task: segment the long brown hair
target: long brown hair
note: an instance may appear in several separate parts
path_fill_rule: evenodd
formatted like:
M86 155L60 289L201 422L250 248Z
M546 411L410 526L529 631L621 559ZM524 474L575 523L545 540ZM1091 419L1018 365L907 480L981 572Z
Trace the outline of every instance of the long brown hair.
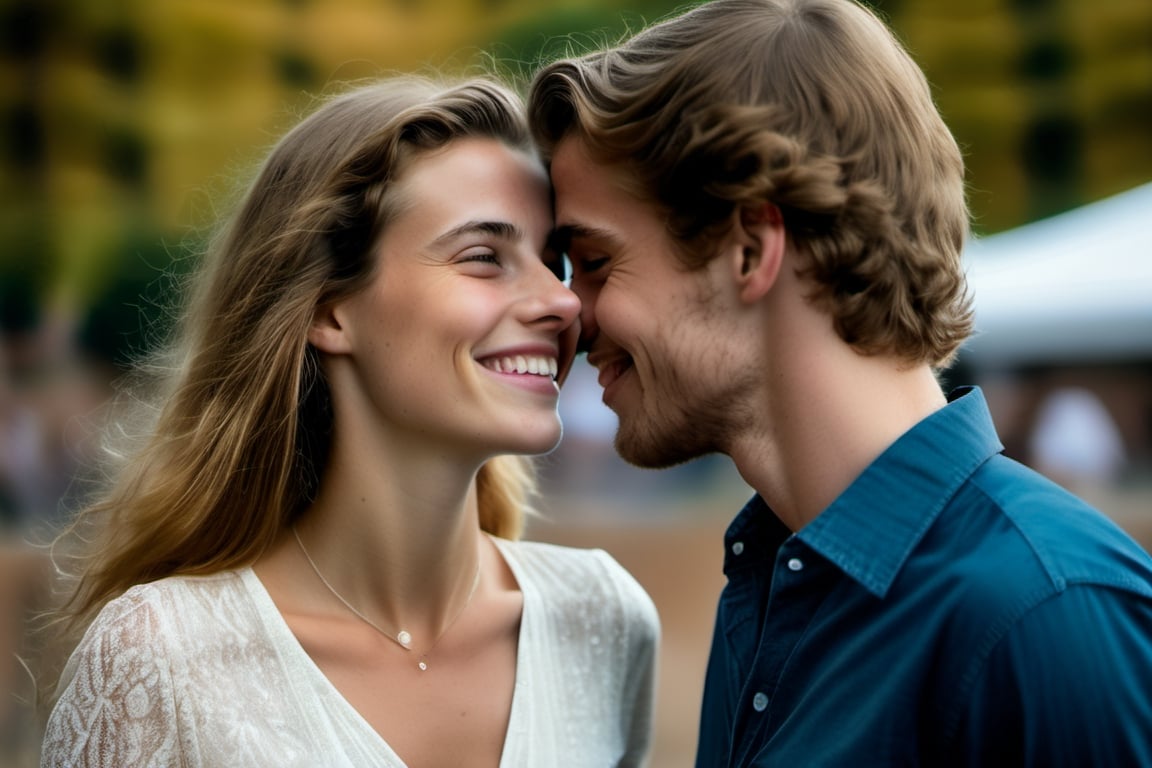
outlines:
M119 451L106 489L78 515L71 532L84 541L69 613L81 626L109 600L131 586L175 574L205 574L250 564L313 499L328 454L331 419L329 396L315 349L306 340L316 307L360 291L373 274L373 247L394 211L391 182L415 156L463 137L491 137L523 150L532 147L518 97L503 87L484 79L451 85L414 77L396 77L332 97L284 136L271 152L235 214L209 246L174 343L165 352L166 365L140 367L155 383L143 402L155 402L140 445L127 452ZM477 479L481 527L504 538L519 536L525 504L535 485L530 463L521 457L497 457L483 465Z

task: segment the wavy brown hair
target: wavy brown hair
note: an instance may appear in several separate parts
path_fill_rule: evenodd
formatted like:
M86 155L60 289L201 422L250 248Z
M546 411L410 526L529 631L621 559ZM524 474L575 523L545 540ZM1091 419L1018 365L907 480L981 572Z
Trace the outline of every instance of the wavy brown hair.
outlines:
M374 246L396 209L392 183L415 157L463 137L492 137L518 149L532 149L520 101L512 92L486 79L446 85L415 77L397 77L333 97L289 132L273 149L233 217L209 247L174 344L167 353L172 362L152 389L153 413L140 446L120 457L101 495L79 514L71 532L84 540L69 614L81 626L106 602L133 585L176 574L206 574L252 563L312 501L328 455L331 422L329 395L316 351L306 340L316 307L360 291L374 274ZM518 537L534 480L529 461L520 457L498 457L482 465L477 480L481 527L497 536Z
M710 243L732 222L735 211L770 201L781 209L790 240L806 255L803 271L815 287L812 298L830 312L840 337L865 354L891 354L908 361L945 365L971 331L971 309L959 254L968 228L961 153L934 105L924 74L878 18L852 0L715 0L651 27L615 48L549 64L535 76L529 98L529 121L546 156L568 135L580 137L598 161L624 167L634 194L662 210L682 261L693 268L715 255Z

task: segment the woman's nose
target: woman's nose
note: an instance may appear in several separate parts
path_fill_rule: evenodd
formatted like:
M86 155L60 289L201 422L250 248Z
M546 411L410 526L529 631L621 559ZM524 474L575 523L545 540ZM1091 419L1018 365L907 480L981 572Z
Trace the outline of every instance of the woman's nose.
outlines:
M533 288L534 292L538 291L539 304L535 310L541 320L554 318L561 330L568 328L581 316L581 300L574 291L562 282L550 268L541 263L540 269L536 270L537 280Z

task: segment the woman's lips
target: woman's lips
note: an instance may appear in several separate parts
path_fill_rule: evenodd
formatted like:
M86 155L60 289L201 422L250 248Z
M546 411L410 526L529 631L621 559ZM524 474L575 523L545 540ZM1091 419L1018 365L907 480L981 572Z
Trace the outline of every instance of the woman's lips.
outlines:
M498 356L486 358L480 361L483 366L498 373L541 375L555 378L558 371L558 362L556 357L527 354L516 354L518 355Z

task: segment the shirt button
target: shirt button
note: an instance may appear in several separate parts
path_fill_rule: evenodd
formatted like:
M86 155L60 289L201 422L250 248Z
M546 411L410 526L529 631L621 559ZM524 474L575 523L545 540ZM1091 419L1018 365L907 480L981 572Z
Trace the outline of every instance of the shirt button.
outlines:
M754 695L752 703L753 707L756 712L762 712L767 708L769 701L768 696L762 692L759 692Z
M803 569L804 565L802 561L798 558L791 558L787 563L787 567L792 571L797 572Z
M737 541L732 544L731 549L733 554L738 556L742 554L744 550L744 543L741 541Z

